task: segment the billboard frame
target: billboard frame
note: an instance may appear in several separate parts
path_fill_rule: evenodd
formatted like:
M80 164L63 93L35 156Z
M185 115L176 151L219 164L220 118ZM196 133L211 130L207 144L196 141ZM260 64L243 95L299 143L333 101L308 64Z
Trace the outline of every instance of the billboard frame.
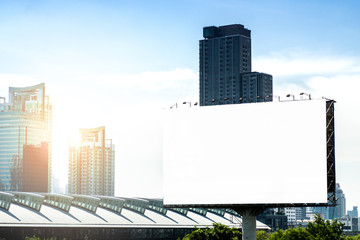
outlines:
M336 182L335 159L335 128L334 103L337 101L331 100L327 100L326 103L326 124L327 146L327 182L328 202L328 206L335 206L336 204L336 195L335 197L336 189Z
M233 209L237 212L242 212L249 209L253 209L255 213L256 212L261 212L267 208L299 207L318 207L335 206L337 200L335 195L336 189L336 183L335 160L335 122L334 105L337 101L330 99L326 99L326 141L326 151L327 181L327 203L276 203L244 204L164 204L165 209L166 208L228 208ZM310 99L308 100L302 100L305 101L311 101Z

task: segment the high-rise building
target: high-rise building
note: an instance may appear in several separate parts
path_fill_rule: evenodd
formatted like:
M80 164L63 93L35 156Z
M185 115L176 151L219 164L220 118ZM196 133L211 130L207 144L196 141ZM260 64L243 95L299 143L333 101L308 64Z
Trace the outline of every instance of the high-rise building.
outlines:
M78 145L71 145L69 148L69 165L68 192L72 194L102 195L114 196L114 169L115 149L111 139L105 139L105 126L89 129L80 129L81 141Z
M334 213L334 218L340 218L345 216L346 214L346 200L345 195L343 191L340 187L340 184L338 183L336 183L336 189L335 196L337 200L336 201L336 205L337 206L333 207Z
M272 76L268 74L256 72L252 72L246 73L241 74L241 81L242 85L240 89L240 99L236 99L235 98L234 103L237 103L237 100L241 103L263 102L272 101L272 95L273 89Z
M272 101L272 76L267 74L255 72L251 72L251 31L245 28L240 24L232 24L234 25L203 27L203 35L204 39L200 40L199 45L199 55L200 63L199 67L200 79L200 106L210 105L229 104L251 102L255 102Z
M340 218L345 217L346 213L346 200L345 195L343 191L340 187L340 183L336 183L335 198L336 196L336 206L322 207L312 207L310 208L310 212L315 213L322 215L326 219L336 219Z
M353 210L347 211L347 215L348 215L354 218L358 218L358 206L353 206Z
M52 107L49 101L49 97L45 95L45 84L43 83L34 86L19 88L9 87L9 102L6 102L4 97L0 98L4 101L0 105L0 191L23 191L46 192L51 192L51 174L52 158L51 143Z
M23 164L22 175L23 180L22 191L29 192L47 192L48 190L48 142L42 142L40 146L34 145L24 145L23 150Z

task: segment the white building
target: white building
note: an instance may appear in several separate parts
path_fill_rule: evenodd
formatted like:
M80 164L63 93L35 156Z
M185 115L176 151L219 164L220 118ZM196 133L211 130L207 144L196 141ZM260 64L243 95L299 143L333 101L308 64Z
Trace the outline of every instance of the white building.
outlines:
M290 208L285 208L285 215L287 216L287 220L288 222L292 222L296 221L296 208L294 207L288 207Z

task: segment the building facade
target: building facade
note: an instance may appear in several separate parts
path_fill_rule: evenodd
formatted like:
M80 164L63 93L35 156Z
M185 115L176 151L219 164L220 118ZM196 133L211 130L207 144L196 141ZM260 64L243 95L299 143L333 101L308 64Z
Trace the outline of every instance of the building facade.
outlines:
M354 218L358 218L358 206L353 206L353 210L347 211L347 215L353 217Z
M265 224L274 230L278 229L282 229L284 230L288 228L288 219L284 212L280 211L280 212L275 210L277 209L273 208L267 208L269 209L265 209L263 212L256 216L256 219L261 222Z
M346 213L346 200L345 195L342 189L341 188L339 183L337 183L336 186L336 191L335 195L337 200L337 203L335 207L331 207L331 209L333 212L334 218L338 218L345 217Z
M290 226L294 226L297 224L294 222L301 221L307 219L306 214L306 207L288 207L283 210L285 210L285 214L287 217L288 225Z
M51 128L52 124L52 107L49 101L49 97L45 95L45 84L43 83L34 86L19 88L9 87L9 102L4 98L0 105L0 191L26 191L47 192L51 192L51 169L52 163L51 138L52 132ZM41 155L41 159L37 158Z
M287 207L289 208L285 208L285 215L287 216L287 220L288 222L292 222L296 221L296 208L294 207Z
M251 72L249 73L245 73L241 74L241 83L242 85L240 91L240 96L239 103L265 102L272 101L273 83L272 76L268 74L256 72Z
M69 147L69 163L68 192L71 194L80 194L97 195L114 196L114 170L115 148L110 139L105 139L105 127L97 127L99 128L85 129L80 129L81 141L78 145L73 145Z
M22 174L24 179L22 187L24 192L48 192L48 142L42 142L40 146L34 145L24 145L23 152L23 170Z
M200 99L200 106L226 104L232 104L249 102L272 101L272 79L271 75L255 72L251 74L251 31L245 28L240 24L234 24L232 25L203 27L203 39L199 41L199 49Z
M337 200L336 201L336 206L322 207L313 207L309 208L309 214L318 214L321 216L325 219L338 219L342 218L346 216L346 200L345 195L343 191L340 187L340 183L336 183L336 187L335 196Z
M355 236L359 234L359 219L358 217L354 217L347 215L347 216L340 218L337 219L339 222L344 224L343 229L344 232L350 235L351 235Z

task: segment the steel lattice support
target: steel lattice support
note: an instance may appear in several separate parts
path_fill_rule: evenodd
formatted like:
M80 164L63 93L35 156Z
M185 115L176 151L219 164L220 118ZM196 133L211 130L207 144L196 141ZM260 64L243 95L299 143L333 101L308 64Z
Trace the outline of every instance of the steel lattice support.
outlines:
M335 169L335 137L334 110L334 105L335 101L333 100L327 100L326 103L326 125L327 147L327 184L328 200L328 204L331 205L335 206L336 204L335 190L336 186Z

